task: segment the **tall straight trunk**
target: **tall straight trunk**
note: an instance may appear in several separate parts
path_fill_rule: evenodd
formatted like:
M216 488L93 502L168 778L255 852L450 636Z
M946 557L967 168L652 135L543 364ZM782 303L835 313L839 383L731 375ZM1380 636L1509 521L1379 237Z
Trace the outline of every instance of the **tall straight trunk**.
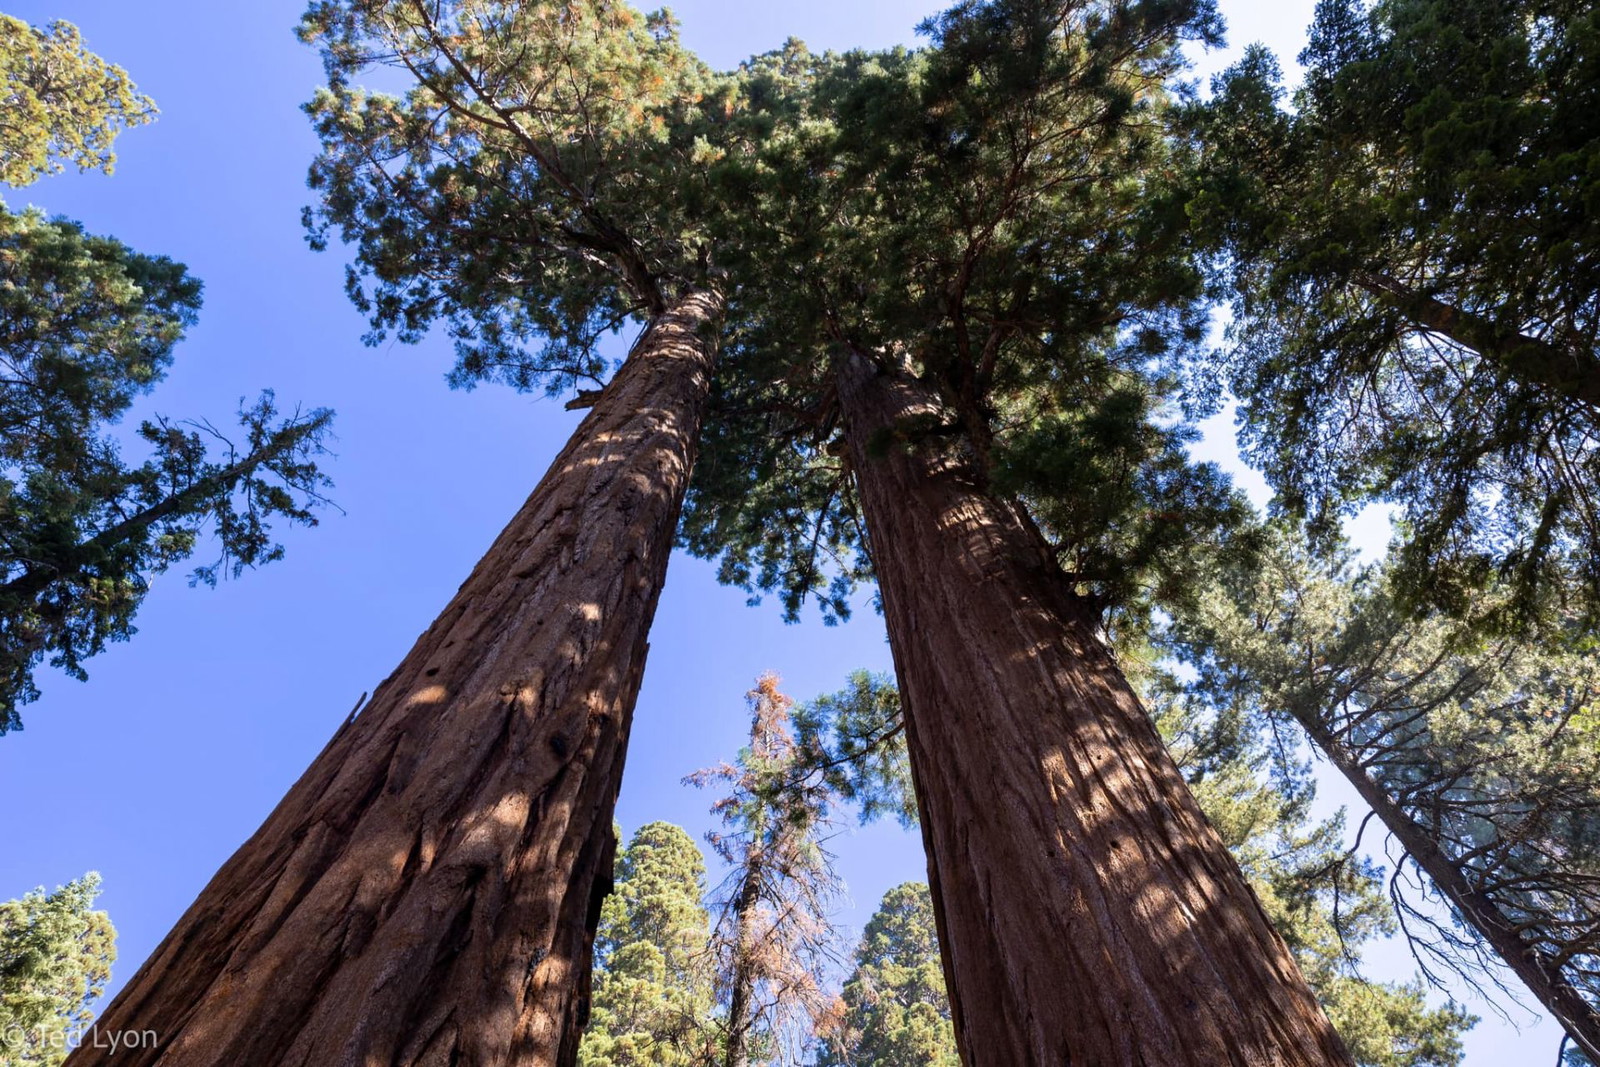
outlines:
M839 396L904 706L907 738L957 1039L964 1063L986 1067L1350 1066L1351 1060L1222 841L1207 823L1148 717L1029 519L987 493L975 461L949 444L908 443L898 429L939 412L933 394L902 372L882 372L859 353L839 365Z
M728 1038L723 1058L724 1067L749 1067L751 1038L755 1019L755 955L757 948L754 926L762 876L762 861L753 844L747 851L744 874L734 908L736 930L730 979L729 1008L727 1024Z
M1361 759L1323 724L1308 716L1296 716L1316 744L1359 793L1386 828L1452 904L1458 916L1484 939L1526 986L1590 1060L1600 1065L1600 1013L1565 979L1560 970L1523 940L1516 920L1506 915L1492 897L1482 892L1442 848L1426 827L1418 823L1371 774Z
M706 403L721 298L701 291L679 300L652 324L534 492L442 613L360 715L344 725L253 837L225 865L99 1021L99 1031L155 1031L155 1047L98 1048L88 1039L69 1059L73 1066L252 1067L571 1065L587 1015L591 944L615 849L612 815L647 644Z

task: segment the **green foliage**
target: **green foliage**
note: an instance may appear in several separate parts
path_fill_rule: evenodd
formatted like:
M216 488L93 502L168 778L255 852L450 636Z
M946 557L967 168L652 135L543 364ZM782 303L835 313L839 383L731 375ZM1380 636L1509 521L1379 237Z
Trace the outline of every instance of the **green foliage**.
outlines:
M890 889L867 924L855 958L855 967L844 986L836 1020L825 1037L816 1067L844 1067L857 1064L875 1067L958 1067L959 1062L937 940L933 907L928 887L922 883L908 882Z
M214 533L219 555L193 573L203 583L280 558L283 549L272 539L272 520L309 525L327 482L314 463L332 416L325 409L281 419L270 391L239 412L241 438L232 441L209 423L185 423L157 417L139 424L136 438L149 452L144 462L129 463L111 426L164 377L176 345L200 308L200 283L169 259L136 253L112 238L89 235L73 222L0 209L0 547L0 733L21 726L15 709L38 696L32 673L44 659L82 679L82 661L133 632L132 620L153 575L194 554L208 526Z
M579 1051L579 1067L699 1067L706 1062L715 1035L712 955L709 948L709 916L704 904L704 858L692 839L681 828L657 821L640 828L616 861L615 887L603 906L597 934L591 1019Z
M855 352L892 373L912 373L938 392L939 417L897 431L900 446L964 451L981 459L990 492L1026 501L1085 594L1101 605L1137 605L1150 595L1182 588L1184 570L1242 514L1215 471L1188 463L1185 431L1171 428L1174 368L1205 334L1202 276L1183 239L1186 222L1170 179L1176 165L1164 135L1171 79L1182 70L1181 39L1214 40L1218 24L1209 3L963 3L925 26L934 45L918 51L815 56L794 42L745 66L730 119L706 136L708 184L744 209L711 218L723 261L739 284L704 450L683 526L685 543L699 555L720 556L722 577L756 592L777 591L791 618L809 596L835 616L866 563L832 389L834 360Z
M41 888L0 905L0 1067L52 1067L64 1060L72 1041L89 1025L95 1000L103 993L115 955L115 932L105 911L90 910L100 890L100 877L92 872L48 894Z
M417 341L436 320L446 323L459 357L450 382L463 387L490 380L554 393L604 379L607 368L595 345L626 322L662 311L674 291L710 278L703 247L676 194L694 145L675 137L714 86L706 70L680 46L668 15L645 16L614 0L458 0L426 4L403 0L314 0L301 23L301 38L321 49L329 83L306 107L323 145L309 178L321 201L304 213L314 247L324 248L334 234L355 246L346 289L371 322L371 344L392 333L405 342ZM365 73L406 86L403 96L368 91L352 83Z
M1415 618L1402 609L1390 574L1381 568L1354 572L1284 537L1256 568L1221 572L1200 598L1201 609L1176 621L1169 646L1197 669L1188 698L1269 727L1293 720L1337 763L1358 768L1389 800L1395 815L1425 833L1470 886L1479 906L1498 915L1555 984L1565 984L1599 1006L1600 870L1600 668L1593 653L1505 638L1488 638L1443 615ZM1453 913L1425 871L1390 881L1396 911L1424 964L1449 966L1474 984L1493 981L1494 950L1467 920L1440 919ZM1402 850L1400 876L1420 862Z
M1216 82L1216 100L1194 113L1205 166L1190 212L1227 252L1236 305L1227 380L1242 402L1241 424L1248 457L1267 472L1283 508L1335 536L1338 518L1374 498L1398 503L1407 525L1394 587L1415 611L1435 607L1462 617L1494 607L1476 622L1498 630L1557 626L1572 607L1591 625L1600 609L1600 515L1592 488L1600 479L1600 358L1595 351L1600 255L1600 18L1592 4L1555 0L1322 0L1303 60L1307 80L1285 110L1277 63L1258 49ZM1481 597L1494 584L1511 596Z
M243 438L233 442L208 422L177 422L158 416L140 424L133 436L110 430L165 375L176 344L198 315L201 287L177 262L132 251L113 238L89 235L75 222L0 208L0 661L0 734L21 726L16 707L39 696L33 673L43 661L82 679L84 660L133 633L132 621L152 575L193 554L208 526L215 532L219 555L194 571L194 580L208 583L282 556L270 530L274 519L309 525L327 482L315 466L332 417L325 409L280 419L270 390L238 413ZM0 67L6 82L0 109L0 182L21 186L62 169L63 161L112 171L111 143L122 129L154 118L152 101L136 93L125 72L84 50L75 27L59 21L45 31L0 14ZM131 436L149 452L144 462L129 463L121 455Z
M0 13L0 183L18 187L30 185L40 177L62 171L64 163L111 173L115 160L111 145L123 129L151 122L157 112L153 101L137 92L126 72L86 50L76 26L59 20L45 30Z
M824 784L828 798L856 805L862 824L891 813L906 827L918 818L906 747L898 740L903 724L898 690L890 676L857 670L850 675L846 688L824 695L793 709L798 754L792 777Z

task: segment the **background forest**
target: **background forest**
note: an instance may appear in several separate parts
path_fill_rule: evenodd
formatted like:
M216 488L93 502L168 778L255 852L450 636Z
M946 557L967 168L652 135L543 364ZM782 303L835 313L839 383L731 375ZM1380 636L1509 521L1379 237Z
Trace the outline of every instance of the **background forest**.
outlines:
M554 401L497 387L446 391L440 380L454 361L442 329L411 345L361 346L366 319L346 301L342 252L313 255L297 222L318 140L298 109L325 78L314 52L292 38L299 5L255 4L212 10L78 0L61 9L23 0L4 12L34 26L70 19L97 53L127 68L161 114L118 139L115 175L63 173L3 193L12 212L30 204L184 265L205 290L175 288L167 312L186 333L158 390L135 399L107 440L155 465L118 490L141 502L165 486L200 486L224 538L157 580L139 610L136 639L83 660L88 682L41 670L42 696L0 742L0 799L13 813L0 854L0 931L0 1006L22 1018L40 931L77 944L93 990L130 976L213 871L260 820L453 591L580 418ZM851 593L849 622L785 624L779 594L749 607L747 591L718 584L716 565L678 550L657 617L617 816L623 846L597 944L594 1022L580 1061L590 1066L676 1063L955 1064L925 885L927 868L895 748L890 655L871 599ZM1586 690L1592 670L1583 656L1490 641L1464 654L1451 627L1406 628L1396 621L1430 559L1422 549L1356 588L1329 576L1285 525L1253 566L1189 576L1196 603L1170 626L1119 634L1133 676L1205 811L1235 854L1360 1063L1378 1066L1555 1062L1562 1032L1491 965L1455 974L1449 957L1485 962L1409 867L1398 872L1363 798L1294 734L1298 708L1376 706L1425 690L1446 733L1416 741L1399 717L1331 722L1346 750L1401 783L1466 773L1510 746L1515 758L1472 786L1561 798L1555 782L1595 775L1594 734L1483 733L1470 708L1516 705L1528 677ZM919 43L911 28L936 10L919 2L817 3L793 12L693 0L675 6L684 46L718 70L798 36L814 50ZM1294 73L1312 6L1223 0L1230 48L1196 54L1198 82L1243 57L1265 79L1270 65L1243 47L1259 39ZM1297 473L1259 434L1235 439L1231 407L1206 419L1190 453L1229 471L1259 509L1271 495L1252 458L1281 480ZM1369 506L1321 516L1322 550L1341 525L1359 562L1382 556L1393 508ZM1241 121L1209 164L1219 198L1250 178L1227 169L1272 132ZM1234 280L1261 303L1304 264L1237 243L1257 272ZM126 590L97 591L97 615L71 624L119 637ZM139 566L184 558L189 536L177 527L150 544ZM1287 344L1317 346L1315 285ZM885 732L892 740L862 765L835 758ZM1507 619L1526 609L1514 588L1485 609ZM174 438L160 416L214 420ZM1305 402L1266 390L1256 398L1261 412ZM181 575L198 564L215 589L188 590ZM1325 657L1313 685L1300 677L1301 654ZM775 932L762 917L798 912L806 922ZM1589 830L1562 825L1550 833L1581 848ZM1233 100L1248 115L1253 82L1236 81ZM1292 594L1303 608L1285 621L1271 607ZM1420 941L1400 938L1389 894ZM118 927L113 977L103 914ZM1349 468L1314 472L1335 492ZM1052 471L1013 471L1023 489ZM755 953L750 929L783 952ZM233 566L272 562L259 576ZM1244 323L1260 305L1234 306Z

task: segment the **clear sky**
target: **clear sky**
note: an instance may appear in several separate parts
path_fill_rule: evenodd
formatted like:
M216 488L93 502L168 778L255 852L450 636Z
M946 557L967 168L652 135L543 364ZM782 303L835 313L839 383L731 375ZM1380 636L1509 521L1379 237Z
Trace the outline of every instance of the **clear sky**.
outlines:
M220 864L249 836L354 705L400 661L527 493L578 420L555 403L494 388L452 393L442 380L451 358L445 343L364 349L362 321L343 296L341 253L311 254L297 222L315 141L298 108L320 81L317 58L292 38L301 0L0 0L0 10L36 24L59 18L79 24L91 49L124 66L163 110L159 122L122 138L116 175L62 175L4 195L11 208L33 203L146 251L180 259L206 284L206 306L166 381L141 410L225 421L240 398L272 385L284 405L330 406L338 410L334 497L343 508L314 530L289 533L287 560L213 591L188 589L180 573L159 579L138 618L139 635L90 662L88 684L46 674L43 700L22 710L27 729L0 739L0 811L7 812L0 851L0 900L99 869L119 939L118 981L132 974ZM718 586L709 565L675 556L656 622L618 815L627 833L656 818L706 830L708 797L678 784L684 774L735 755L747 726L742 695L759 672L776 669L799 700L836 688L852 668L890 669L881 621L867 608L842 627L784 626L774 605L747 608L743 592ZM806 5L679 0L685 42L719 68L797 36L816 49L915 43L914 24L941 6L929 0L811 0ZM926 876L919 839L891 824L843 831L833 842L855 906L839 919L857 930L888 886ZM1552 1062L1560 1031L1512 1007L1521 1034L1470 998L1484 1020L1469 1038L1468 1067ZM1290 61L1310 19L1311 0L1221 0L1236 45L1263 39ZM1226 421L1212 424L1206 455L1238 468ZM1407 975L1403 948L1377 953L1387 974Z

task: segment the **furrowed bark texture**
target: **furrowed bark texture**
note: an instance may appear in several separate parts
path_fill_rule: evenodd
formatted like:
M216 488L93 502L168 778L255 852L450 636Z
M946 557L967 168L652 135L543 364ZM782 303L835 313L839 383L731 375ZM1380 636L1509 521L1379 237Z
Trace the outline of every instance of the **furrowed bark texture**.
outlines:
M1350 782L1389 831L1453 905L1458 916L1482 937L1543 1005L1590 1060L1600 1064L1600 1014L1564 977L1562 972L1522 939L1516 921L1504 913L1494 899L1475 886L1423 825L1419 824L1368 771L1359 758L1324 725L1309 717L1296 716L1318 747Z
M1071 592L1038 532L1024 516L984 493L975 464L948 445L895 439L903 419L939 412L933 394L903 374L882 372L856 354L839 367L839 395L899 682L950 999L963 1063L980 1067L1218 1067L1222 1065L1351 1066L1351 1060L1221 840L1206 822L1145 712Z
M659 596L708 392L719 297L696 292L654 322L540 484L446 608L360 715L344 725L255 835L230 859L99 1021L99 1031L156 1031L154 1049L79 1047L72 1067L289 1067L485 1067L571 1064L587 1013L592 939L615 848L611 821L652 618Z

